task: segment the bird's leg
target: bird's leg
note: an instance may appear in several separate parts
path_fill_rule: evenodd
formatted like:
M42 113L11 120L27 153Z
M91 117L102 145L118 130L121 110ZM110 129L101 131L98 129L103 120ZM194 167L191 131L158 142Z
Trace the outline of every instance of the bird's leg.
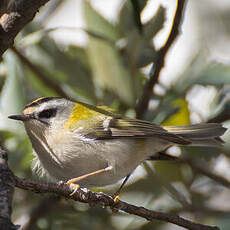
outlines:
M104 172L109 171L112 169L112 166L109 166L103 169L97 170L93 172L87 174L74 178L71 179L66 182L67 185L74 190L70 195L71 196L75 193L80 186L78 184L74 184L77 182L84 179L89 177L92 176L97 175Z
M115 202L119 201L120 197L120 193L122 189L128 180L131 174L128 174L123 181L121 185L118 190L114 193L114 202Z

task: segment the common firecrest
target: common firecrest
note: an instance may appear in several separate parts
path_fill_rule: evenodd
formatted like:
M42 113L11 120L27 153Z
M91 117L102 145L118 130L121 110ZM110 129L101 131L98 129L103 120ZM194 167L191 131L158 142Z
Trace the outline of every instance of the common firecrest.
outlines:
M105 107L97 106L97 107L80 102L74 102L63 98L51 97L40 98L27 105L23 111L23 115L11 115L9 118L23 121L26 130L36 154L37 161L36 166L42 175L46 175L57 180L69 181L87 187L98 187L112 184L133 172L135 168L145 160L154 159L164 159L171 156L166 155L165 150L173 145L204 146L220 146L222 142L219 136L223 135L226 130L221 124L212 123L183 126L174 126L162 127L151 122L123 117L113 113Z

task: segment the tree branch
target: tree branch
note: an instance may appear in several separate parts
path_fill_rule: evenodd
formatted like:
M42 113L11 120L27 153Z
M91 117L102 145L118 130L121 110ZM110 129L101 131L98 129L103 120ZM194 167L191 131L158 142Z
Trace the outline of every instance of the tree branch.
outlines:
M114 199L110 196L103 193L92 192L85 188L80 188L71 196L72 191L64 182L54 183L35 182L15 177L16 182L16 186L22 189L27 190L33 191L37 193L54 193L61 196L78 201L91 204L98 204L104 206L108 206L112 208L112 210L120 210L130 214L136 215L144 218L150 221L156 220L160 220L175 224L182 227L192 230L219 230L219 228L195 223L191 221L185 219L174 214L168 214L160 212L149 210L145 208L132 205L127 203L120 200L118 202L114 202Z
M12 194L15 186L22 189L32 191L38 193L50 193L65 197L77 201L92 204L98 204L104 206L109 206L113 210L120 210L130 214L136 215L144 218L149 221L158 220L164 221L170 223L192 230L219 230L219 228L200 224L187 220L177 215L173 214L158 212L146 209L147 208L135 206L122 201L114 202L114 198L110 196L103 193L92 192L85 188L79 188L71 197L72 190L63 182L56 183L52 183L36 182L19 178L13 175L13 174L9 169L7 163L7 153L0 147L0 208L0 226L4 226L4 229L8 230L12 230L18 228L12 224L10 220L11 212ZM205 171L205 175L207 174Z
M11 3L5 10L4 14L1 16L0 21L0 57L9 47L13 46L14 40L16 36L24 26L32 20L39 9L42 6L48 2L50 0L13 0L15 1L11 1Z
M13 230L17 229L17 226L13 225L11 221L12 198L13 196L15 181L14 182L14 177L8 167L7 160L8 162L7 154L2 148L0 145L0 228L6 230Z
M131 0L131 2L133 7L134 21L135 21L140 34L142 33L142 28L143 30L141 20L140 16L141 12L138 0Z
M135 206L122 201L114 202L113 198L103 193L98 193L92 192L87 189L83 188L78 189L74 195L70 196L72 192L70 188L63 183L47 183L35 182L15 177L9 169L7 163L7 155L5 151L0 148L0 226L4 229L16 229L17 227L13 225L10 219L11 213L11 206L14 186L39 193L54 193L78 201L92 204L92 203L110 207L114 210L121 210L128 213L142 217L150 221L156 220L160 220L175 224L182 227L193 230L218 230L218 227L213 227L195 223L180 217L177 215L158 212ZM10 47L13 45L14 39L19 32L26 24L32 20L40 7L50 0L14 0L9 6L4 9L5 13L0 17L0 56ZM171 32L165 45L157 53L158 58L155 64L155 71L150 77L150 81L146 84L143 96L137 107L137 117L139 117L146 111L153 87L157 83L160 72L164 65L164 60L168 50L178 35L179 33L179 27L182 17L183 9L185 4L185 0L178 0L177 4L177 8ZM62 94L60 95L65 97L67 96ZM35 69L38 73L40 72Z
M222 123L228 120L230 120L230 108L229 106L225 106L223 110L222 112L221 110L221 113L214 117L211 118L206 122L211 123Z
M158 81L160 74L161 71L164 66L165 62L165 57L169 49L177 37L180 31L180 27L183 16L183 11L185 6L186 0L177 0L177 6L175 15L170 33L167 41L163 47L158 50L156 62L154 64L154 71L151 73L149 81L146 84L143 91L143 94L141 98L136 107L136 114L137 118L141 118L144 114L147 109L148 105L150 99L152 94L153 88L156 84Z

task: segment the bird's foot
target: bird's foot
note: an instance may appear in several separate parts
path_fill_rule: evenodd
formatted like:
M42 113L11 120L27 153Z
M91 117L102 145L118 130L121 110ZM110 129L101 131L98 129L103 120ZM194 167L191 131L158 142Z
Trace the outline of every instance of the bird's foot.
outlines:
M78 184L72 183L71 179L70 181L69 179L66 183L66 185L72 190L72 194L71 192L70 196L73 196L80 187L80 185Z
M113 199L116 204L120 199L120 193L116 192L115 192L113 196L115 198Z

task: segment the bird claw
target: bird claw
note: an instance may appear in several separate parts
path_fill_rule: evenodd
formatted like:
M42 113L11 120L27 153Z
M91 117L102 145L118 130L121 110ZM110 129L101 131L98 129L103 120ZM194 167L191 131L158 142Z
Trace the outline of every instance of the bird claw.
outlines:
M120 194L118 193L114 193L113 197L114 197L113 201L114 199L114 203L116 203L120 201Z
M70 181L67 181L66 184L73 192L68 196L73 196L77 191L80 187L80 185L79 184L75 184Z
M120 210L115 207L117 202L121 201L120 200L120 195L117 191L115 194L114 192L113 198L114 204L110 207L113 213L119 213L117 212Z

